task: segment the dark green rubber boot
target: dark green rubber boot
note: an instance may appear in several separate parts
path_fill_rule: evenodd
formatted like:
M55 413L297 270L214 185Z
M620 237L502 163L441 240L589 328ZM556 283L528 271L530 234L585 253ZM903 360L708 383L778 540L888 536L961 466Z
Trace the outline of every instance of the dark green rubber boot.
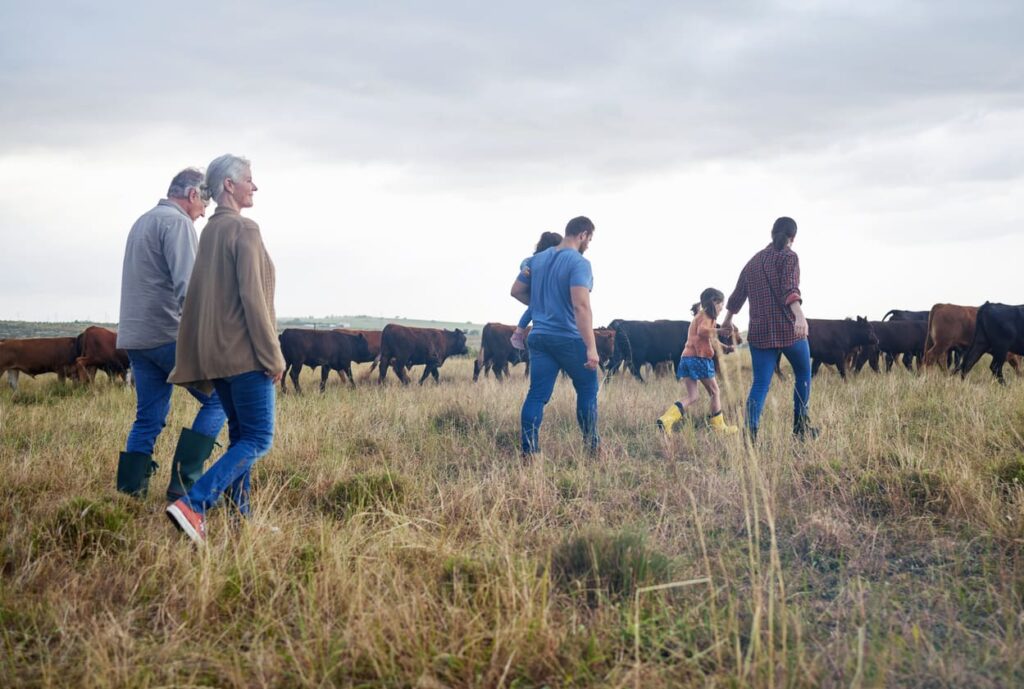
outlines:
M203 473L205 460L211 455L215 442L215 438L202 435L187 428L182 428L175 451L171 469L171 477L167 492L167 500L172 503L185 495Z
M157 463L153 461L150 454L122 452L119 458L116 481L117 490L134 497L145 498L148 490L149 479L158 468Z

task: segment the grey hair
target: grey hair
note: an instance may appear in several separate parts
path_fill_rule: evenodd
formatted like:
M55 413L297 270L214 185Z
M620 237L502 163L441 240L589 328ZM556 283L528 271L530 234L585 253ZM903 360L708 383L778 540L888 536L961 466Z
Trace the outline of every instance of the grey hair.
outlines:
M208 166L205 181L206 193L216 201L224 191L224 181L230 179L236 183L241 181L242 174L247 170L251 169L251 164L248 159L230 154L225 154L213 160Z
M196 189L202 196L203 192L203 182L204 176L202 171L194 167L190 167L181 171L175 175L171 182L167 192L167 198L187 198L190 189Z

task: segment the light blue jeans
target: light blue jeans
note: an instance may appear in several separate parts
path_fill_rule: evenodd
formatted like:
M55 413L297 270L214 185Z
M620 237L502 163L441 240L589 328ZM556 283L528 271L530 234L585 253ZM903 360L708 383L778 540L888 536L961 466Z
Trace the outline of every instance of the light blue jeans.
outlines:
M152 455L155 442L165 425L170 408L173 385L166 381L175 364L176 343L172 342L161 346L149 349L127 350L133 373L137 400L136 417L126 443L126 452ZM224 424L226 416L217 393L207 395L189 387L188 392L202 404L193 422L191 430L204 436L216 438Z
M255 462L269 451L273 441L275 406L275 392L273 383L264 371L254 371L212 381L227 414L229 433L229 448L194 484L185 499L196 512L202 513L216 505L222 495L226 495L244 517L250 512L249 500L251 468Z

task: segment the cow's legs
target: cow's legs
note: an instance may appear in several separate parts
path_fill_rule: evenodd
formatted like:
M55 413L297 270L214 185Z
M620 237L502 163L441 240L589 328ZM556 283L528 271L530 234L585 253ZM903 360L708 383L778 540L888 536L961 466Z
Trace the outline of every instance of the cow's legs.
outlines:
M321 378L319 388L320 394L325 392L327 380L330 374L332 369L327 365L323 365L321 368Z
M299 381L299 377L304 364L298 363L291 366L290 376L293 383L293 387L298 395L302 393Z
M7 371L7 377L9 386L13 391L17 391L20 372L16 370L12 369Z
M836 365L842 380L846 381L847 361L846 357L841 357Z
M812 377L816 376L820 367L822 363L820 359L813 359L811 373Z
M289 370L292 366L286 362L286 367L281 377L281 382L280 380L282 394L287 394L286 380L288 377Z
M394 372L403 385L408 385L410 381L407 372L407 364L394 360L391 363Z
M965 356L961 358L959 369L962 377L965 377L976 364L980 358L989 348L988 344L983 335L980 338L977 334ZM996 353L992 351L993 359L991 369L996 375ZM1005 360L1005 353L1003 353L1003 360ZM996 376L1001 378L1001 373ZM1001 370L1001 363L999 367Z
M354 389L356 386L353 375L351 367L351 362L346 362L343 369L348 377L350 386Z
M993 350L991 353L992 357L992 361L990 365L990 369L999 382L1005 386L1006 382L1003 376L1003 368L1007 358L1007 351L999 350Z
M427 363L424 368L423 373L419 381L419 384L422 385L431 373L431 364Z

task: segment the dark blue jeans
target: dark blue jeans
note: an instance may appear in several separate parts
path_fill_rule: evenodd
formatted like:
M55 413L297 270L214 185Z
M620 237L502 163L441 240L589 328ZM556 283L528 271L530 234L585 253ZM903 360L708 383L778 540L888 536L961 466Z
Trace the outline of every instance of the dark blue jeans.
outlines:
M539 452L538 433L543 420L544 407L550 399L559 371L565 371L571 379L577 394L577 420L589 449L596 449L600 443L597 428L598 413L597 406L598 378L597 371L586 369L586 348L581 338L540 334L533 332L528 339L530 358L530 387L521 411L521 446L524 453Z
M275 390L271 379L262 371L253 371L222 379L215 379L213 383L227 413L230 443L228 449L195 483L185 498L194 511L202 513L214 506L223 494L233 502L242 515L248 515L251 468L256 460L268 452L273 441L275 402Z
M746 406L748 428L757 429L765 400L767 396L777 360L780 353L790 362L794 373L794 417L807 416L811 385L811 366L808 339L802 339L785 348L772 348L762 349L750 346L753 369L753 380Z
M166 381L174 366L176 343L172 342L155 348L128 351L134 378L137 401L136 418L128 437L126 445L126 452L151 455L156 440L165 425L170 408L171 397L174 386ZM215 438L223 427L226 416L217 394L206 395L192 388L187 389L202 405L192 424L192 430L202 435Z

